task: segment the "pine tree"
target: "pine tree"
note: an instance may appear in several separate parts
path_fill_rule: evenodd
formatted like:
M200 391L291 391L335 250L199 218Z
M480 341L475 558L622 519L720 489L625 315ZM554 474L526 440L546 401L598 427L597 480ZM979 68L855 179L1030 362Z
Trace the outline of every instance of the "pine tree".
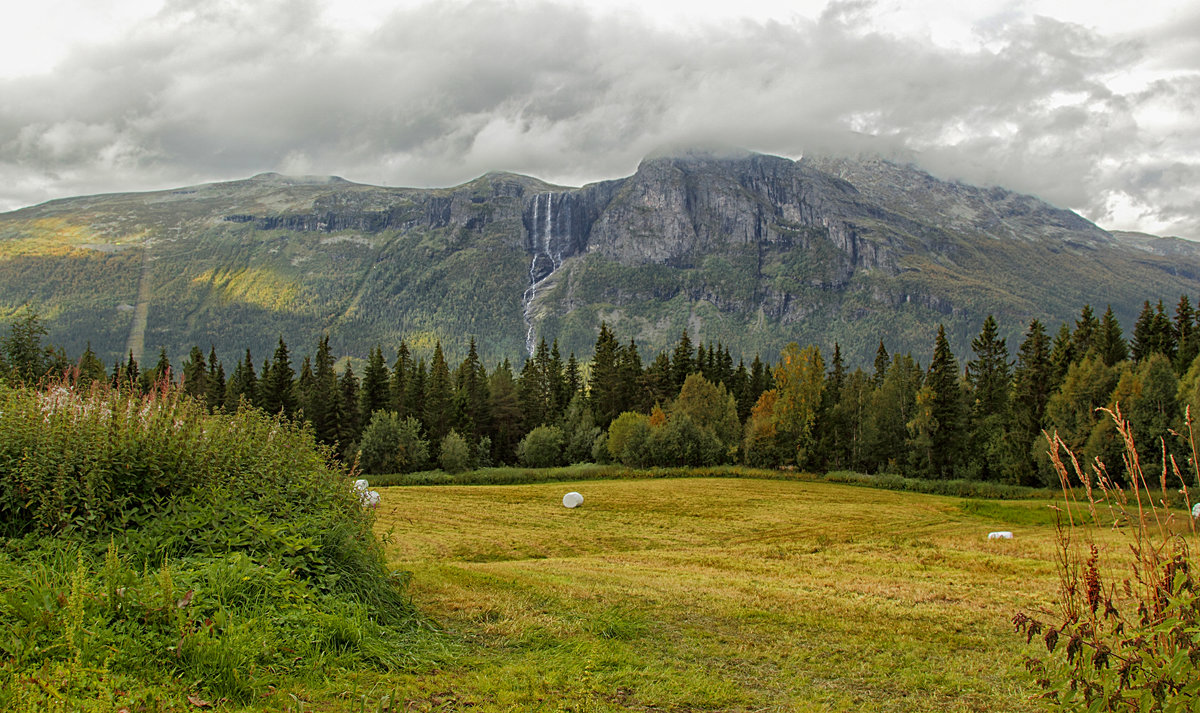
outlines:
M955 468L960 462L965 431L965 418L963 394L960 384L957 362L949 346L943 325L939 325L933 356L924 384L932 391L931 413L936 425L932 434L933 442L933 454L930 463L932 476L940 478L953 478Z
M217 357L214 346L210 345L210 353L208 359L209 370L206 393L206 399L208 410L215 413L224 407L227 386L226 381L226 375L223 365Z
M980 334L970 344L975 357L966 367L966 380L971 387L973 398L973 411L977 419L989 414L1005 414L1007 410L1008 398L1011 382L1011 366L1006 342L999 334L998 326L993 316L989 314L983 323Z
M91 349L90 341L88 341L85 351L81 356L77 364L78 370L78 386L85 387L95 382L103 382L106 378L106 373L104 364Z
M849 458L852 424L848 421L849 415L846 409L839 408L842 400L846 379L846 372L840 350L840 345L836 340L830 368L826 376L822 404L815 427L817 434L817 461L826 463L830 468L845 468Z
M924 381L923 369L910 355L893 355L891 364L883 369L884 374L883 382L872 392L863 430L864 452L863 467L870 471L897 472L910 461L910 440L909 425L916 417L916 396Z
M363 425L359 408L359 398L360 384L351 367L348 363L338 383L338 397L340 417L337 422L336 439L342 450L343 456L347 456L353 445L359 442Z
M602 322L595 346L589 388L589 396L596 424L605 430L621 411L621 386L618 382L618 361L620 349L618 342L606 323Z
M207 388L208 366L202 352L198 346L193 346L190 351L188 359L183 363L183 388L186 393L196 399L206 402Z
M880 340L876 353L874 361L874 371L873 380L875 388L879 388L883 383L889 363L889 356L882 340Z
M364 423L369 423L375 412L388 409L391 403L391 399L388 369L382 353L381 346L377 345L370 350L367 364L364 371L360 386L360 406L359 410Z
M270 367L263 370L267 372L260 381L262 392L262 408L271 415L282 413L285 417L293 417L297 411L297 401L294 384L294 374L287 346L281 336Z
M462 415L459 429L473 444L490 431L490 422L489 401L486 372L479 358L474 337L470 339L468 354L458 369L460 386L457 397L461 405L459 410Z
M760 356L756 354L751 366L750 372L748 397L755 403L763 392L772 389L775 385L773 376L770 370L766 368L761 360Z
M1181 296L1175 312L1175 320L1172 331L1175 338L1176 347L1175 368L1177 374L1185 373L1200 351L1200 334L1197 333L1196 326L1197 313L1191 305L1188 296L1185 294Z
M737 400L739 419L745 424L755 403L750 396L750 374L743 361L739 361L738 369L734 370L730 379L730 390Z
M633 410L641 412L649 409L652 404L648 403L649 399L646 393L642 361L635 341L631 339L628 345L621 349L618 356L617 377L620 388L620 411Z
M1060 328L1055 337L1051 349L1050 356L1052 385L1056 387L1061 384L1072 362L1078 360L1083 355L1077 355L1074 350L1074 345L1069 328L1065 323L1060 325Z
M1083 359L1097 343L1101 327L1090 304L1085 304L1081 312L1080 318L1076 321L1074 330L1072 334L1072 352L1076 359Z
M243 398L251 405L258 405L258 378L255 371L251 354L248 348L243 361L238 363L226 386L225 409L230 412L236 412Z
M494 457L497 462L512 463L516 454L516 448L523 434L521 414L516 385L510 363L506 360L493 371L488 381L489 405L492 421L491 437Z
M1018 351L1017 362L1013 372L1013 384L1010 402L1010 421L1006 436L1006 456L1003 468L1007 482L1028 485L1040 485L1031 451L1044 426L1046 404L1053 390L1049 340L1044 327L1038 320L1033 320Z
M1098 343L1101 357L1105 364L1110 367L1129 358L1129 350L1118 321L1109 305L1101 320L1100 333Z
M666 352L659 351L653 361L643 374L643 382L645 386L646 398L651 404L666 404L674 394L674 383L671 368L670 359Z
M438 444L449 433L453 424L453 389L450 372L446 362L440 340L435 345L425 396L424 425L431 444Z
M673 352L672 359L672 373L674 385L674 392L678 392L687 376L697 370L690 338L686 329L682 333L680 339Z
M339 422L344 418L337 376L334 370L334 361L328 335L324 335L319 339L316 353L310 402L306 406L306 414L313 427L316 438L324 444L333 445L339 441Z
M1134 327L1130 348L1132 358L1136 363L1144 360L1152 353L1155 348L1157 340L1154 333L1154 314L1150 302L1146 300Z
M311 423L311 416L309 408L314 398L314 385L315 379L312 368L311 357L306 354L302 360L300 370L293 387L293 392L296 398L296 413Z
M138 388L139 382L139 367L138 362L135 358L132 351L130 351L126 362L114 371L114 375L113 386L119 388Z
M1011 388L1011 365L1005 340L999 336L997 324L992 315L987 316L979 334L971 343L975 357L966 367L966 379L971 388L972 396L970 414L970 445L967 457L970 473L986 480L999 480L1001 473L1001 463L1003 459L1003 433L1008 420L1008 399Z
M428 381L428 370L423 358L417 360L407 381L405 399L407 412L413 417L423 421L425 409L425 397Z
M158 388L162 385L171 382L172 376L172 368L168 357L165 348L161 348L158 360L155 366L151 370L142 372L140 376L141 388L143 392L149 392L153 389Z
M564 379L566 386L566 401L568 405L575 396L583 394L583 380L578 361L573 351L569 357L564 372Z
M401 340L397 352L397 356L392 368L390 385L391 403L390 408L398 414L401 419L412 414L408 413L406 401L406 391L409 385L408 381L414 367L409 347L405 341Z

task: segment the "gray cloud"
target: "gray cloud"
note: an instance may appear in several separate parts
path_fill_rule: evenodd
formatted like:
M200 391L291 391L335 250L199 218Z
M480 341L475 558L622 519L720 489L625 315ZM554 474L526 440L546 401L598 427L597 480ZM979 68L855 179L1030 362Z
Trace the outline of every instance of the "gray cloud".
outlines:
M112 44L80 48L50 74L0 82L0 207L14 207L62 195L151 188L245 176L256 172L335 173L354 180L395 185L448 185L494 170L511 170L574 184L629 173L643 156L665 146L717 143L795 156L805 152L873 152L912 157L938 175L1028 191L1106 224L1116 193L1144 210L1143 222L1200 239L1200 142L1180 118L1194 116L1200 96L1199 45L1184 28L1200 23L1199 13L1147 37L1107 37L1056 20L1002 15L986 21L987 50L957 51L861 28L870 3L832 4L819 18L788 23L746 21L676 33L563 5L492 2L438 3L395 13L372 33L351 38L328 30L315 3L228 3L173 1L158 16ZM1116 94L1105 79L1147 65L1172 72L1133 95ZM1138 114L1150 105L1166 117L1164 126L1148 126Z

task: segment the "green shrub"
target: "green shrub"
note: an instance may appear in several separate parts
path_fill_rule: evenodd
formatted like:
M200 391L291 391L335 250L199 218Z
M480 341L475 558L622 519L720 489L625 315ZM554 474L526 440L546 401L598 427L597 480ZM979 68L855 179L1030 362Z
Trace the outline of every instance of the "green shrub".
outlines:
M547 426L543 425L535 428L522 439L517 448L517 454L521 463L527 467L540 468L546 468L562 465L562 460L564 437L562 430L555 426Z
M425 466L429 457L428 442L420 436L421 426L412 416L401 419L394 411L376 411L371 421L363 432L359 448L360 466L366 474L378 474L416 471Z
M647 467L653 462L649 452L650 430L649 418L643 414L629 411L621 413L610 425L607 434L607 448L613 459L628 467Z
M465 440L455 430L451 430L440 442L439 455L439 464L445 472L453 474L462 472L471 467L471 457L470 450Z

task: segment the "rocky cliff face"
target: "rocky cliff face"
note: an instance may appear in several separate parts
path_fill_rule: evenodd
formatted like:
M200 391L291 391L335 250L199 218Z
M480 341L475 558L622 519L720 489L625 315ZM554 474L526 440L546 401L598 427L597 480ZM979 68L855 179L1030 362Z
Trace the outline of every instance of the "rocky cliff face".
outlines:
M194 344L269 352L279 333L306 345L325 332L344 353L362 356L375 342L393 346L403 334L426 347L440 339L456 354L473 334L488 357L520 357L540 338L559 339L564 352L588 353L601 319L651 351L671 344L686 327L694 339L720 341L747 355L774 353L788 341L839 343L851 360L868 361L881 337L891 349L925 351L941 321L962 353L987 312L995 312L1015 340L1034 316L1052 323L1073 318L1083 302L1112 306L1129 325L1144 299L1168 298L1200 289L1200 252L1189 243L1162 238L1114 236L1072 213L1011 192L941 181L913 167L874 160L700 154L649 158L629 177L570 189L516 174L492 173L455 188L428 190L369 186L332 178L291 178L268 173L246 180L151 193L66 199L0 216L0 314L33 303L59 316L51 336L76 352L89 340L111 360L135 343L181 356Z

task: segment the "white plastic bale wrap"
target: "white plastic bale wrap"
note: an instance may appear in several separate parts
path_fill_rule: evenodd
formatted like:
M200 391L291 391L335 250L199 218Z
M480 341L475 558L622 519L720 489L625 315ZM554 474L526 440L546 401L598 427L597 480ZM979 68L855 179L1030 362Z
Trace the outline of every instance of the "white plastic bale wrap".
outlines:
M354 484L354 488L358 495L361 503L365 507L377 507L380 499L379 493L373 490L369 490L369 482L365 479L357 479Z
M1191 510L1193 519L1200 518L1200 501L1193 506L1192 511Z
M574 508L580 506L583 502L583 497L580 493L572 491L564 495L562 502L564 507L569 508Z
M988 538L989 540L1004 539L1013 539L1013 533L1009 531L997 531L989 533Z

